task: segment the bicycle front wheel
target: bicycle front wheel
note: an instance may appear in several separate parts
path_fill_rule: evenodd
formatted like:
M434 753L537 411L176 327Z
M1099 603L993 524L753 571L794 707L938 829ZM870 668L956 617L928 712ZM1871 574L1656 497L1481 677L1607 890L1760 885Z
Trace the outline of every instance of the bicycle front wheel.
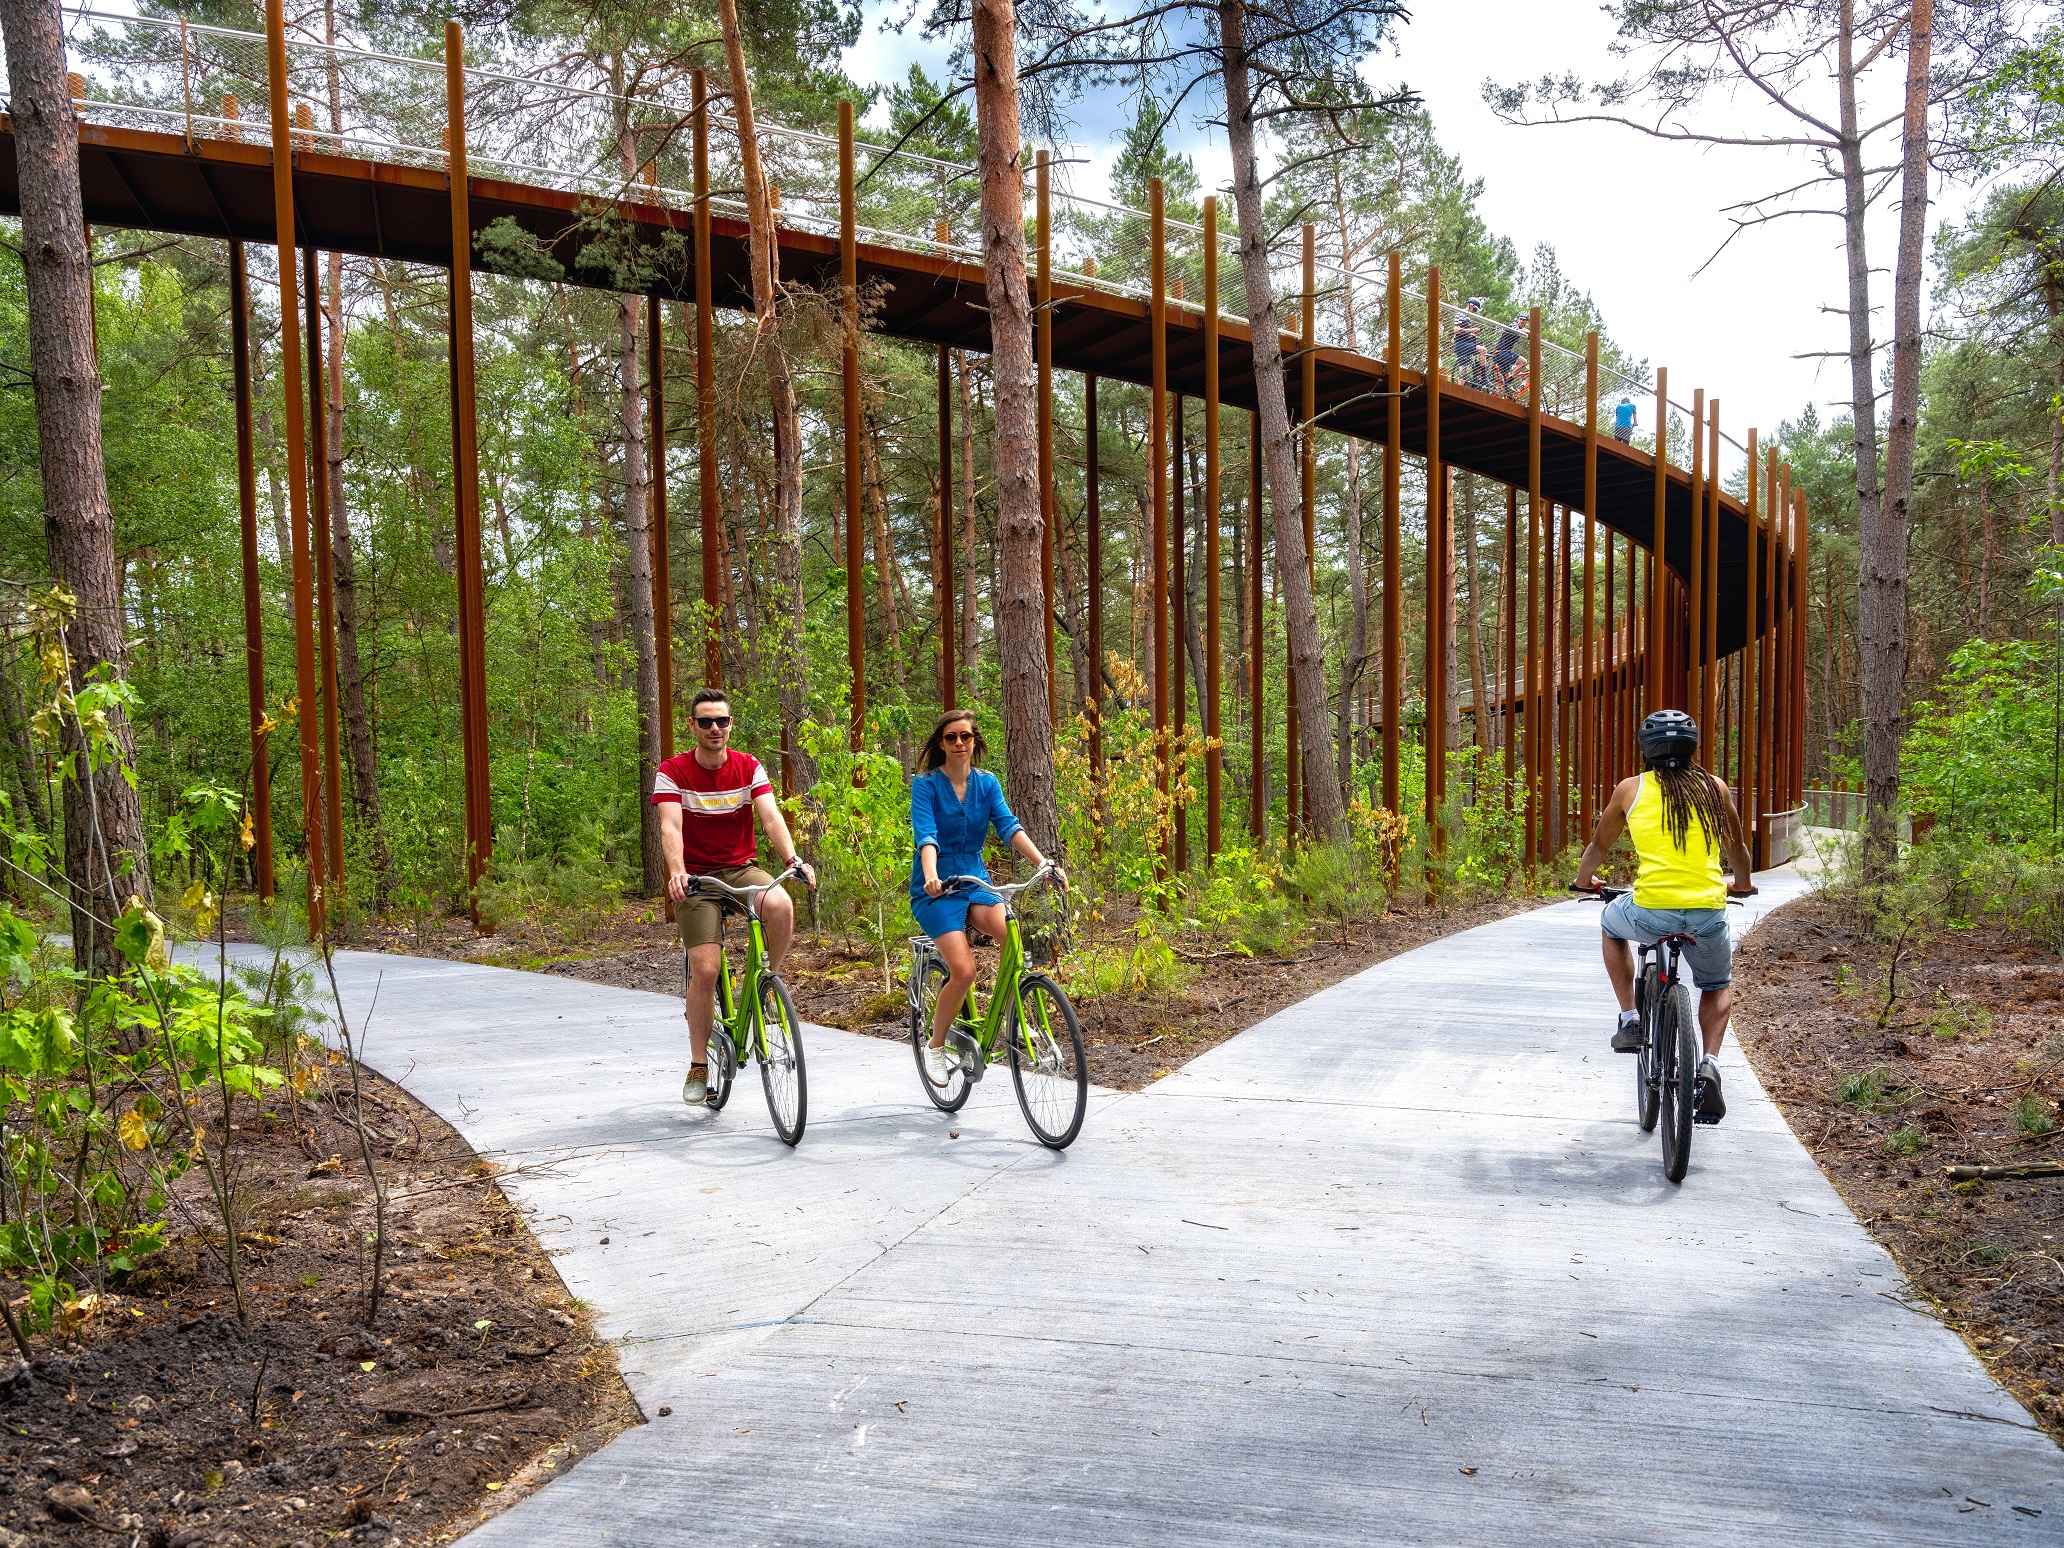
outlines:
M926 956L910 991L909 1031L921 1084L933 1104L942 1111L956 1112L965 1104L971 1091L971 1084L964 1070L956 1062L943 1085L934 1084L926 1068L925 1057L938 997L950 976L944 962L935 956Z
M731 1095L737 1066L737 1059L731 1027L720 1019L713 1027L706 1052L709 1093L706 1104L714 1111L721 1111Z
M1688 1171L1694 1115L1694 1088L1697 1064L1694 1018L1688 986L1680 981L1671 985L1662 1005L1666 1015L1657 1039L1661 1061L1662 1152L1665 1178L1679 1184Z
M1653 1132L1658 1120L1659 1091L1653 1022L1662 1014L1658 974L1651 968L1641 978L1637 1000L1642 1019L1642 1039L1637 1062L1637 1116L1642 1132Z
M1011 1013L1008 1040L1013 1079L1020 1106L1035 1136L1048 1148L1065 1149L1078 1134L1086 1112L1088 1075L1085 1047L1077 1016L1062 989L1049 978L1034 974L1022 979Z
M764 1038L761 1074L773 1123L780 1138L789 1146L797 1144L803 1133L807 1111L806 1069L799 1024L788 990L778 977L769 972L759 980L759 1006Z

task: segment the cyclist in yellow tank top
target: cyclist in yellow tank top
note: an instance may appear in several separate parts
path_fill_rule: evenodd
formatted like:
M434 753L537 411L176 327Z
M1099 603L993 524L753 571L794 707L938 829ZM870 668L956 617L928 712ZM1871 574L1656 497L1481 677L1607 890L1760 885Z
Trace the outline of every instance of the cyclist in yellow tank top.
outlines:
M1596 888L1596 873L1624 829L1636 851L1640 867L1631 894L1613 899L1603 914L1603 957L1621 1011L1611 1044L1615 1052L1638 1053L1641 1037L1634 996L1635 964L1630 941L1650 944L1671 933L1695 938L1683 956L1701 993L1698 1013L1704 1053L1699 1070L1700 1116L1716 1122L1725 1112L1716 1062L1731 1012L1731 944L1726 916L1727 896L1752 894L1752 861L1741 837L1741 825L1726 784L1697 765L1698 725L1683 711L1665 710L1647 716L1640 729L1639 743L1649 770L1619 782L1580 861L1575 887L1585 890ZM1732 888L1723 879L1722 858L1733 874Z

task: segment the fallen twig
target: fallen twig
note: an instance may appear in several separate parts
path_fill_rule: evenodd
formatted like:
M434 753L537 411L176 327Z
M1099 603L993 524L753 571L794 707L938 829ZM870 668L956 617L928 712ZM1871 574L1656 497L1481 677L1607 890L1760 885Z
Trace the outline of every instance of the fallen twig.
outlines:
M1992 1181L2064 1177L2064 1162L2045 1162L1999 1165L1948 1165L1943 1168L1944 1174L1954 1181Z

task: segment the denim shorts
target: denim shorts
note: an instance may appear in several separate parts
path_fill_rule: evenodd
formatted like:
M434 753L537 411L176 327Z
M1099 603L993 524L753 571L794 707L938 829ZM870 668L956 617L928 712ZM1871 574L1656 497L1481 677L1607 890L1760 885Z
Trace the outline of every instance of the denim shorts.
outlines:
M1698 988L1713 991L1731 983L1731 941L1725 908L1684 910L1643 908L1634 904L1630 893L1613 899L1605 908L1601 921L1605 936L1652 945L1667 934L1688 934L1694 941L1682 953Z

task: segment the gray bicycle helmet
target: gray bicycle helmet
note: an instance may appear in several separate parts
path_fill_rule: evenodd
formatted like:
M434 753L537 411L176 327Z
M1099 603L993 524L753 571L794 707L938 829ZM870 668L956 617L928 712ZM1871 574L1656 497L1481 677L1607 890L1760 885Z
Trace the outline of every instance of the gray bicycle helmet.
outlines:
M1642 721L1638 738L1641 751L1650 764L1657 767L1677 767L1689 762L1696 753L1700 743L1700 730L1694 718L1682 710L1666 709L1652 712Z

